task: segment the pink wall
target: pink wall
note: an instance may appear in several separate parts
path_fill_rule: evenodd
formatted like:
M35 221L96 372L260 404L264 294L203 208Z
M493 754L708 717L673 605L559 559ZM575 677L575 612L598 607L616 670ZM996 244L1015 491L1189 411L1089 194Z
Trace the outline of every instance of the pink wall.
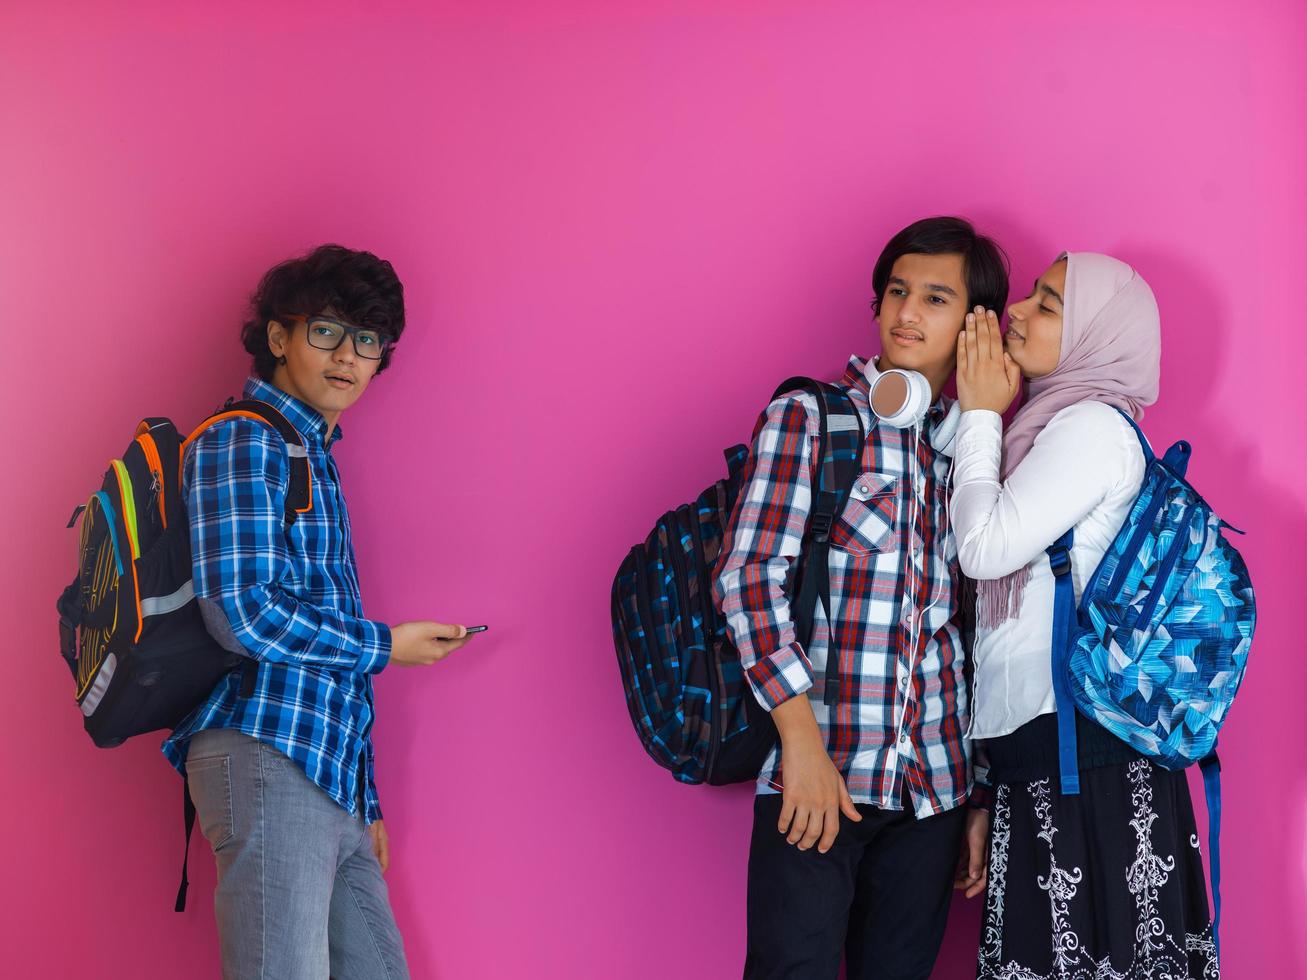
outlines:
M967 213L1010 248L1018 290L1062 247L1108 251L1136 264L1156 288L1165 320L1164 398L1146 422L1156 442L1191 437L1196 481L1246 537L1263 613L1250 678L1225 735L1228 978L1307 977L1307 777L1295 691L1301 689L1302 505L1302 307L1307 13L1290 0L1052 3L611 4L240 3L3 6L0 12L0 284L9 343L1 389L12 464L2 493L8 560L0 569L11 668L0 697L5 729L1 954L8 976L128 978L217 976L211 862L201 843L192 909L170 911L180 854L178 783L149 738L105 754L82 735L56 645L51 602L69 574L74 541L62 524L142 414L165 413L191 423L238 387L246 364L234 337L241 302L268 264L328 239L387 255L406 280L412 323L394 367L352 415L341 453L371 614L491 622L493 631L457 659L425 672L387 671L379 680L378 762L395 857L390 886L418 978L719 978L739 975L750 791L682 788L645 759L626 718L608 631L608 585L619 558L659 512L718 476L721 447L745 437L772 383L793 372L837 373L847 353L872 349L869 272L881 243L906 221L933 212ZM959 902L937 977L969 975L979 904Z

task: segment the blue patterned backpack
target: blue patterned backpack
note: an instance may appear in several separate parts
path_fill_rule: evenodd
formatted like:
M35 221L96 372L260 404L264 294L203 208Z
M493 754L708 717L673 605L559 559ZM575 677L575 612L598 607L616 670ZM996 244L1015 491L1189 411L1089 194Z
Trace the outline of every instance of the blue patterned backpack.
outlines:
M1158 459L1132 418L1122 413L1138 436L1147 463L1143 485L1127 519L1075 604L1069 555L1074 533L1070 530L1047 550L1056 581L1052 652L1059 735L1060 782L1063 795L1079 793L1074 713L1078 711L1165 769L1180 769L1197 762L1202 766L1209 816L1209 846L1216 929L1220 920L1219 867L1220 789L1216 739L1245 673L1256 617L1254 592L1244 561L1223 533L1238 530L1223 522L1185 478L1192 447L1181 440Z

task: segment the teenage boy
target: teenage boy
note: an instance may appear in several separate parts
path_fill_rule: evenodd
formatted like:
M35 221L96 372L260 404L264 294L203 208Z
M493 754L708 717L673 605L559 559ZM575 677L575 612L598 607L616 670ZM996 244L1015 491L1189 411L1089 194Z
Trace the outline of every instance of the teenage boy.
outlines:
M209 630L222 645L255 661L252 691L242 670L229 675L163 745L168 760L187 778L203 833L214 850L218 873L215 904L225 978L402 978L410 975L382 876L388 864L388 845L374 782L372 677L389 664L426 666L442 659L468 641L464 627L423 621L390 626L363 617L349 518L332 448L342 434L337 422L389 363L405 324L402 286L390 264L367 252L328 245L271 269L259 284L242 340L254 363L243 396L275 406L302 436L311 468L311 509L286 528L284 510L289 478L289 447L277 432L258 420L241 418L214 424L190 446L184 458L183 487L191 525L194 588Z
M743 485L717 570L716 594L755 696L775 721L781 740L759 774L749 861L745 978L835 978L844 952L850 980L926 980L941 944L963 830L970 774L966 729L970 712L957 619L957 549L947 526L946 402L940 391L954 370L957 338L970 308L1004 309L1008 274L1001 250L964 220L941 216L916 222L891 238L872 272L882 354L871 362L853 356L840 383L859 410L867 437L849 502L830 532L830 624L818 606L810 648L799 645L785 591L808 524L820 431L819 409L813 396L794 392L772 402L758 422ZM869 384L892 367L919 372L930 385L932 405L920 427L900 429L875 419L868 403ZM827 658L839 657L838 703L824 704Z

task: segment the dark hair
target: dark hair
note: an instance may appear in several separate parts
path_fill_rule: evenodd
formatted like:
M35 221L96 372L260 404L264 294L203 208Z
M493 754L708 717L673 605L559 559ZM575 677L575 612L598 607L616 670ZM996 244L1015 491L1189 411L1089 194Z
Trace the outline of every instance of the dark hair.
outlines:
M879 317L882 299L895 263L901 256L908 254L960 254L963 260L963 273L968 295L966 305L968 309L980 305L1000 313L1004 311L1009 290L1007 256L993 239L978 234L970 222L958 217L938 216L920 220L904 228L888 242L878 258L873 272L874 312Z
M269 321L278 320L290 328L283 318L293 315L307 316L330 309L348 322L378 330L390 342L375 373L383 371L389 364L394 348L405 327L403 288L390 263L367 251L356 251L331 243L316 248L305 256L280 263L265 274L250 301L250 308L242 330L242 344L253 357L253 369L264 381L272 378L277 362L268 346L267 327Z

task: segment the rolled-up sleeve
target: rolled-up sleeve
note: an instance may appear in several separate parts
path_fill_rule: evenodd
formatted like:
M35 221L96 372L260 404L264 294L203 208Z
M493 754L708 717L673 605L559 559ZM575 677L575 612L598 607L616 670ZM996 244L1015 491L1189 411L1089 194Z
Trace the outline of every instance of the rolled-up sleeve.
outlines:
M816 405L809 411L801 394L779 398L767 408L756 429L751 453L744 472L741 492L728 526L715 577L715 594L751 687L759 703L769 711L813 686L811 665L798 640L785 587L793 562L798 558L811 507L814 476L814 444L819 435Z
M289 458L277 432L254 420L232 419L210 427L187 449L185 481L195 593L211 633L226 647L257 660L280 661L368 673L379 672L389 660L392 639L388 625L301 600L284 586L294 580L285 533L284 510Z

